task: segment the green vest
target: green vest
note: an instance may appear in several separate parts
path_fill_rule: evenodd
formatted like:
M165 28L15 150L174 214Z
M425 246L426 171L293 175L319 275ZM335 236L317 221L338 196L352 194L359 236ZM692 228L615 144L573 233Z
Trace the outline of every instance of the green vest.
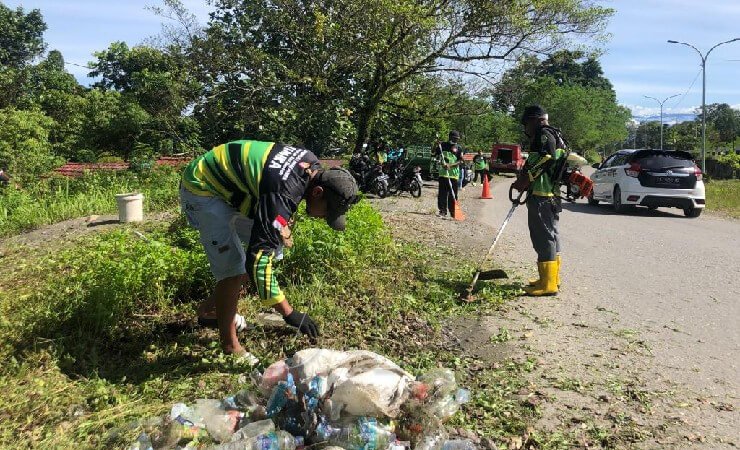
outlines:
M555 163L551 164L549 168L543 172L536 178L532 181L531 188L531 193L536 196L545 197L555 196L556 191L561 187L553 181ZM526 168L530 173L537 172L537 165L544 156L536 152L534 152L529 154L526 164ZM565 157L565 150L558 148L556 151L556 161L564 157Z
M485 170L486 168L486 162L484 157L482 155L477 162L475 164L475 169L478 170Z
M454 153L445 151L443 151L441 155L442 157L442 162L439 167L439 177L454 179L456 180L459 179L460 173L460 169L459 165L452 167L449 169L445 169L443 165L444 163L451 164L457 162L457 159Z

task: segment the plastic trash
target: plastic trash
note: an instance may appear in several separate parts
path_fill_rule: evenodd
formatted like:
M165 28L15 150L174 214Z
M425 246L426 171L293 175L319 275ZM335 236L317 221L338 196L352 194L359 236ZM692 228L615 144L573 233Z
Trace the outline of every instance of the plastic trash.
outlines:
M220 442L224 442L229 441L233 433L238 427L240 421L245 415L238 411L228 411L224 409L220 400L208 399L198 399L192 409L194 422L203 424L211 437Z
M245 416L249 417L249 421L254 422L263 420L267 418L266 412L265 408L250 391L244 389L231 396L227 397L221 401L224 409L229 410L236 410L245 412Z
M448 435L444 431L440 430L435 430L435 432L425 434L420 438L418 444L414 448L414 450L441 450L444 444L444 443L448 441Z
M264 393L270 393L272 390L279 381L286 381L287 379L289 368L284 359L269 366L262 375L260 386L260 390Z
M294 450L299 447L303 447L304 443L303 439L299 437L295 437L288 432L279 430L250 438L214 446L212 450Z
M137 439L135 443L129 447L129 450L153 450L153 445L151 440L146 433L142 433Z
M204 426L199 426L195 424L181 415L179 415L173 420L168 420L161 432L154 435L153 443L156 448L172 448L177 445L208 436L208 433Z
M334 407L344 411L348 414L354 416L388 417L393 418L399 414L401 406L409 396L408 386L414 378L410 374L385 357L369 351L353 351L343 352L325 349L308 349L296 353L287 363L299 389L303 392L310 392L311 388L310 383L318 377L327 377L326 390L332 391L331 398Z
M231 442L248 439L261 435L276 431L274 423L271 419L268 419L250 423L238 430L231 436Z
M389 448L390 445L395 442L396 437L390 425L385 425L379 422L375 418L361 417L351 424L345 425L333 425L326 423L319 424L316 428L316 436L318 440L349 450L367 450L376 449L380 450Z
M266 413L268 417L273 417L276 415L285 407L289 400L294 400L296 397L296 387L292 375L288 374L286 381L279 381L273 390L266 407Z
M441 450L477 450L477 446L469 439L456 439L454 440L448 440L442 444Z

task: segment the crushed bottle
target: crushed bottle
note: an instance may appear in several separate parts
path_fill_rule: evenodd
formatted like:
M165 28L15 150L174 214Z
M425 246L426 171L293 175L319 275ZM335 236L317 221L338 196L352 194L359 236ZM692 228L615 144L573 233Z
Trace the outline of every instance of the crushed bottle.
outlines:
M396 439L392 426L379 423L376 418L360 417L354 422L344 425L333 425L325 422L319 424L316 428L316 438L322 442L327 442L331 445L338 446L348 450L387 449Z

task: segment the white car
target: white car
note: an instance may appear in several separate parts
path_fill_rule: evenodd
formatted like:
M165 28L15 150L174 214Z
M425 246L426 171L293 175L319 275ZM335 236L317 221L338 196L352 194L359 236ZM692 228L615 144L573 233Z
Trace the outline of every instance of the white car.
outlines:
M645 206L651 209L662 207L682 208L687 217L699 217L705 206L705 189L700 168L695 164L692 154L681 151L657 150L620 150L607 158L602 164L593 166L598 170L591 176L594 183L593 192L588 199L590 205L596 205L601 201L611 203L615 211L619 213L632 206Z

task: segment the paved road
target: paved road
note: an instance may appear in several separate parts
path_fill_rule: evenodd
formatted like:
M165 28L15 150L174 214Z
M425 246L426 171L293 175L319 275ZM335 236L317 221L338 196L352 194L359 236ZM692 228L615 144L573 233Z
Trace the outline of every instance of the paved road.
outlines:
M740 382L740 221L728 220L706 214L697 219L687 219L678 209L638 210L629 214L615 215L608 206L593 207L582 201L575 204L565 204L561 219L563 246L562 290L557 299L529 300L526 308L567 325L575 324L637 336L651 354L650 359L636 363L645 367L633 367L643 378L705 398L719 410L725 410L726 414L697 419L704 434L719 436L714 442L740 441L740 417L738 399ZM536 256L529 242L526 221L526 210L523 206L516 213L502 239L499 260L534 273ZM495 201L469 200L466 205L478 204L478 220L494 228L499 227L510 205L504 200L511 180L497 179L493 190ZM552 342L557 336L548 336L545 330L539 347L563 365L562 343ZM578 342L578 335L570 333L573 365L581 364L577 356L598 342Z

